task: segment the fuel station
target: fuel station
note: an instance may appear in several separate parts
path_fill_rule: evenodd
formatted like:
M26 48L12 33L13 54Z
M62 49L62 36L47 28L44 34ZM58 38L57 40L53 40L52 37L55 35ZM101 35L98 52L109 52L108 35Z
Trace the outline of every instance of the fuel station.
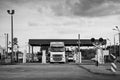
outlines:
M41 55L45 58L41 61L43 61L43 63L47 63L46 62L45 60L47 59L47 56L45 57L46 56L44 55L48 55L48 50L50 46L50 42L64 42L65 46L73 46L78 47L79 43L78 45L79 40L77 39L29 39L29 53L32 54L32 61L34 61L34 47L37 47L35 46L40 47L40 52L45 54L43 55ZM92 41L90 40L92 39L80 39L80 47L82 47L87 46L85 47L89 46L87 47L91 46L94 46ZM101 44L102 45L106 45L106 41L104 38ZM94 40L97 42L99 42L99 39Z

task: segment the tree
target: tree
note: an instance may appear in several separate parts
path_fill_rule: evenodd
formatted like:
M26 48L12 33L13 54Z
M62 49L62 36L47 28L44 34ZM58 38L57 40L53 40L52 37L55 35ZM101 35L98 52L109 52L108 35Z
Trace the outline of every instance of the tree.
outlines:
M97 50L91 49L82 49L81 51L82 55L84 58L85 59L90 59L94 57L95 57L96 51Z

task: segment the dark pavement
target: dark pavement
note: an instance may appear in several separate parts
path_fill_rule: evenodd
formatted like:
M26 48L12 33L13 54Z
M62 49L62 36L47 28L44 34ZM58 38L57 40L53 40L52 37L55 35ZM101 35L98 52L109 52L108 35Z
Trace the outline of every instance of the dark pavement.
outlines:
M11 65L0 65L0 80L89 80L87 79L92 80L112 80L114 79L119 80L120 78L120 76L110 75L112 76L104 75L100 75L91 73L83 68L79 65L73 64L45 64L33 63L29 63L31 64L27 64Z

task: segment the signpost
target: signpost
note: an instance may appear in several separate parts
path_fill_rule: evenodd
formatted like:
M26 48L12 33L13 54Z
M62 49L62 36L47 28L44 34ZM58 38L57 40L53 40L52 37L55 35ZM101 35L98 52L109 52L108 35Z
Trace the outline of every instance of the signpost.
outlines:
M94 40L96 39L92 38L91 37L91 41L94 46L95 46L96 50L97 57L96 66L98 66L98 64L104 64L104 57L102 47L101 46L103 41L102 37L101 39L100 37L98 42Z

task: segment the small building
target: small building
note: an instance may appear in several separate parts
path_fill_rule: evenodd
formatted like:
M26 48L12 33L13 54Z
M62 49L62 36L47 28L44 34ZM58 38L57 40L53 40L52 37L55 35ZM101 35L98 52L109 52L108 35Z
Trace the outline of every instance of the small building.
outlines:
M0 45L0 63L2 62L3 54L4 54L4 50Z

